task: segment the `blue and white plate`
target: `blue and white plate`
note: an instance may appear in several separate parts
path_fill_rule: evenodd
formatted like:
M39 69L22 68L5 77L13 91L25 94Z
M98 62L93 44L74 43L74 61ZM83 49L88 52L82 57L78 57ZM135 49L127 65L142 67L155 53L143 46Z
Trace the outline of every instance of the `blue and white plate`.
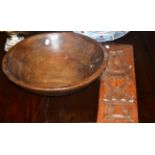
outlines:
M89 37L93 39L94 39L99 42L103 42L112 41L118 39L122 37L128 33L128 31L75 31L73 32L78 33Z

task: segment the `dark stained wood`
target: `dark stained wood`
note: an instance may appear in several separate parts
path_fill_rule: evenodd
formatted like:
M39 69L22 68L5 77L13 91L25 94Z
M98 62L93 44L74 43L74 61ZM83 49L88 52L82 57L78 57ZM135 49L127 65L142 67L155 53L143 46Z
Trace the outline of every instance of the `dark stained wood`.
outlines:
M40 108L39 106L33 118L33 122L49 122L64 123L68 123L72 122L77 123L83 122L81 123L88 122L96 122L98 106L99 86L99 79L98 79L89 86L80 91L70 95L55 97L50 97L48 103L44 104L40 104Z
M27 92L22 90L8 80L3 73L1 69L0 72L0 122L31 122L31 118L33 117L34 113L35 112L38 105L43 102L44 103L46 103L47 100L46 97L38 96ZM4 52L0 51L0 64L2 61L2 59L4 55Z
M8 80L0 68L0 122L31 122L33 121L40 122L48 120L52 122L95 122L97 115L97 109L98 95L99 85L97 81L84 90L80 91L78 95L74 94L73 96L56 97L50 100L47 98L29 93L19 88ZM136 79L138 100L139 122L155 122L155 32L131 32L124 37L114 42L114 43L129 44L133 45L135 62ZM0 33L0 60L1 62L5 53L3 49L6 37L6 33ZM49 104L49 101L51 107L48 111L53 113L49 116L47 116L42 118L36 117L39 111L44 112L45 106ZM82 92L85 91L85 93Z

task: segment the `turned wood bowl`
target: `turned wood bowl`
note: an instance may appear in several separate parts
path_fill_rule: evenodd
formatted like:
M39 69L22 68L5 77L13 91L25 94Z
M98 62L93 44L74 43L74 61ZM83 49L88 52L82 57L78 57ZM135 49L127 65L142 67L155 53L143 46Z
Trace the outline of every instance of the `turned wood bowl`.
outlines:
M108 59L108 55L102 45L91 39L85 36L71 32L59 32L57 33L46 33L33 36L26 39L22 41L10 49L10 51L4 56L2 65L3 71L8 78L17 85L30 91L42 95L54 96L57 95L64 95L78 90L87 86L92 82L99 77L102 72L104 72Z

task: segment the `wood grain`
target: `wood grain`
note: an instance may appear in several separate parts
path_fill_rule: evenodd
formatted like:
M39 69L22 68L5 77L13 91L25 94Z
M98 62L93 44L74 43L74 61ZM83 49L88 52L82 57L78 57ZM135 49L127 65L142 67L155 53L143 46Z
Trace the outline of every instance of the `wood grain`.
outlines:
M133 123L138 122L138 116L137 99L136 86L135 75L134 62L133 51L132 46L128 45L115 45L110 44L108 49L109 53L109 60L108 65L105 72L101 77L100 82L99 103L97 122L102 123L100 122L108 123L106 122L116 123L131 122Z
M155 122L155 60L155 32L146 32L140 31L138 32L130 32L124 37L120 39L113 42L114 43L125 44L129 44L133 46L134 57L136 78L137 92L138 107L139 117L139 122ZM33 119L39 107L43 107L41 105L47 104L49 102L48 98L43 97L29 93L19 88L8 80L5 76L0 67L0 122L32 122ZM72 96L55 97L51 99L50 103L52 103L50 108L51 113L50 118L52 118L52 122L96 122L97 114L98 103L99 81L97 81L84 90ZM7 35L4 33L0 33L0 63L5 54L4 49L4 45ZM38 118L38 122L44 121L44 118ZM41 32L31 32L32 34L36 34Z

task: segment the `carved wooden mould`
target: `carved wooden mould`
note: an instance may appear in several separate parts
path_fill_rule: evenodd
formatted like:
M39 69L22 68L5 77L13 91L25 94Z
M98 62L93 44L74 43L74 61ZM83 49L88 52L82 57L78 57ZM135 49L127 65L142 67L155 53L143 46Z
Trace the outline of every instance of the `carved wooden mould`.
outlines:
M105 72L101 77L100 91L99 96L99 102L98 113L97 122L100 123L134 123L138 122L138 112L137 103L136 86L135 75L134 62L133 49L131 45L116 45L112 44L106 46L108 51L109 51L109 60L108 65Z

